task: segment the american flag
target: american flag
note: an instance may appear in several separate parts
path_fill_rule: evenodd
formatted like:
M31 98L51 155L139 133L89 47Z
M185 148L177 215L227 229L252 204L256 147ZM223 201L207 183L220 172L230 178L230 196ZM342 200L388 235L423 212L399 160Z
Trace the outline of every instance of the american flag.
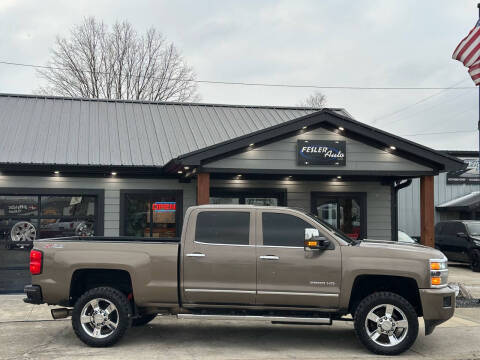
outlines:
M475 26L469 33L458 45L453 53L452 58L459 61L463 63L463 65L469 68L469 73L476 86L477 85L480 85L480 18L475 25Z

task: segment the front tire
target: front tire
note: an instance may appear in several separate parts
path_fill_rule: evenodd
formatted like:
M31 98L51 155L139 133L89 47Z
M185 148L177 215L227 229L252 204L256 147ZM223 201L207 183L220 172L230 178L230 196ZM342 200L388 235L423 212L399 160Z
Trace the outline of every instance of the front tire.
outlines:
M476 272L480 272L480 250L476 249L472 250L471 258L472 260L471 266L473 271Z
M354 316L354 323L356 335L365 347L374 353L382 355L397 355L409 349L415 341L418 335L418 317L416 312L412 305L404 298L394 293L388 292L377 292L366 297L361 301L356 309Z
M131 310L129 302L126 296L116 289L109 287L99 287L90 290L85 293L79 298L75 304L72 315L72 326L77 337L86 344L93 347L106 347L112 345L121 339L131 324L130 314Z

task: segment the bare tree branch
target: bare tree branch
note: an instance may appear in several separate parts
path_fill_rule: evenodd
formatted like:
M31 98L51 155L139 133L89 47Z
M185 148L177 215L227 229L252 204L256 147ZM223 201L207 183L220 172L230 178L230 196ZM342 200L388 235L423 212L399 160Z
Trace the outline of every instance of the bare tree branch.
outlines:
M318 91L316 91L301 102L300 101L299 106L316 108L320 109L325 107L326 103L327 100L325 95Z
M190 80L195 80L195 72L187 64L173 43L168 43L156 29L150 28L144 35L139 35L129 22L117 22L110 29L102 22L92 17L84 19L83 23L72 28L69 38L57 37L51 53L51 60L47 63L48 68L37 71L39 76L45 80L47 85L38 89L38 93L78 97L116 99L129 99L155 101L192 101L198 99L197 84Z

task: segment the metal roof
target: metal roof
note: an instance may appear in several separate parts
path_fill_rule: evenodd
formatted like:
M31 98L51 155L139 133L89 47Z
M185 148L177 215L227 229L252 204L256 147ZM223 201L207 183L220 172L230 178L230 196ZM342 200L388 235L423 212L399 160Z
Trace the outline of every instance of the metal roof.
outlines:
M218 104L152 102L69 98L29 95L0 94L0 163L9 164L116 166L162 166L178 156L286 122L318 111L320 109L297 107L224 105ZM351 116L342 109L331 109L345 116Z
M466 211L474 209L480 205L480 191L475 191L470 193L452 200L446 202L436 206L437 210L461 211Z

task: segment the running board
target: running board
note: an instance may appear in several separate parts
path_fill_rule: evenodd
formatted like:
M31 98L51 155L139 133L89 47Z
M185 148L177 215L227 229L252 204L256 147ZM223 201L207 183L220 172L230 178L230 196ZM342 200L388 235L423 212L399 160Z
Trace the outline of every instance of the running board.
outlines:
M249 321L260 321L276 323L283 324L306 324L329 325L333 324L331 318L309 317L298 317L276 316L243 315L229 315L207 314L177 314L177 319L192 319L215 320L232 320L236 321L240 320Z

